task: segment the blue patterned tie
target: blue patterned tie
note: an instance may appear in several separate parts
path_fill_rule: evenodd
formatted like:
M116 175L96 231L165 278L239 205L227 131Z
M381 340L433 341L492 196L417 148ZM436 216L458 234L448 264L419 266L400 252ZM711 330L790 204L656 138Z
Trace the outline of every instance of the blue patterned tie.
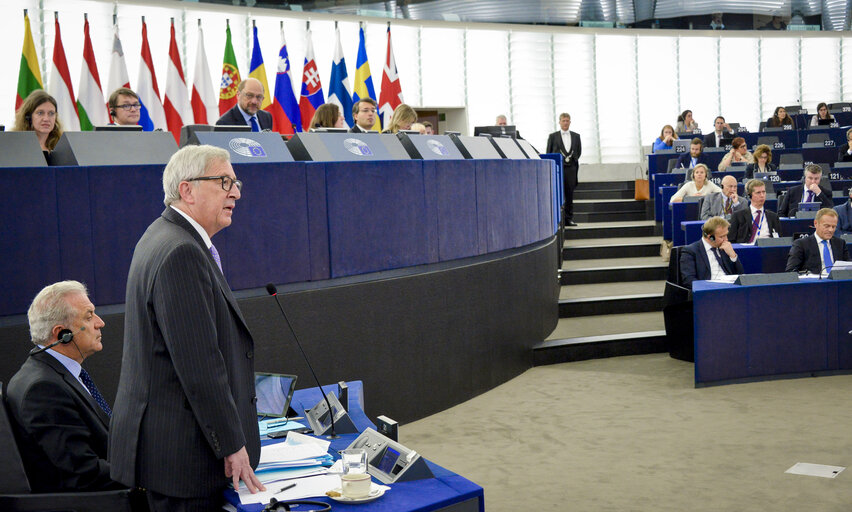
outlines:
M222 267L220 256L217 250L214 245L211 244L210 249L210 251L215 261L221 272L223 272Z
M111 409L105 399L101 394L87 371L83 368L81 368L80 377L81 380L92 396L107 415L107 416L111 417Z
M813 202L814 198L814 194L813 192L809 190L808 192L808 196L806 202Z
M251 127L253 132L260 132L260 128L256 118L257 117L253 116L250 119Z
M823 255L825 270L828 274L831 270L833 263L832 254L827 240L822 240L823 248Z

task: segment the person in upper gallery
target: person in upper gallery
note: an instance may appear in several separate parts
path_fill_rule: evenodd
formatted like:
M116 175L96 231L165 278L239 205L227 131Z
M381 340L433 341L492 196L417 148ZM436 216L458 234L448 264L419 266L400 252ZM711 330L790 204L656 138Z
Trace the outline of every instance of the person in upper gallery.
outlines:
M846 241L839 237L834 236L838 222L838 215L836 211L830 208L823 208L817 212L814 223L815 230L813 235L800 238L794 241L789 252L785 272L799 272L806 271L812 274L821 274L823 270L828 273L836 261L851 261Z
M425 134L429 135L433 135L434 133L434 128L431 122L427 121L423 121L422 123L425 128Z
M704 139L704 147L722 147L721 142L723 138L733 137L734 133L723 116L717 116L714 122L714 132L706 135Z
M793 120L787 113L784 107L778 106L775 110L773 116L767 120L766 127L782 127L785 125L792 125L795 129L795 124Z
M137 125L141 115L141 103L136 93L128 88L121 87L112 92L108 100L109 111L115 125L128 126Z
M838 153L837 161L846 162L852 161L852 127L846 133L847 139L847 143L842 145L839 150Z
M813 127L819 126L819 120L827 121L831 123L835 122L835 118L830 114L827 104L824 102L820 102L817 107L817 114L811 117L809 125Z
M680 254L679 262L683 286L691 288L694 281L701 280L719 279L725 275L736 275L745 273L744 269L728 238L730 223L723 218L716 216L707 220L702 227L702 238L695 242L684 247Z
M501 114L496 117L495 124L497 126L507 126L508 122L507 123L507 118L506 116Z
M699 128L697 122L694 121L692 111L690 110L684 110L677 120L676 127L676 133L693 133Z
M838 234L852 234L852 186L850 186L847 192L848 200L842 204L834 207L834 209L838 214L838 221L837 230Z
M658 138L654 141L652 149L654 152L671 149L673 148L674 140L679 139L674 129L671 125L664 125Z
M820 166L816 164L810 164L804 169L803 183L790 188L779 200L778 214L783 217L790 217L794 216L801 202L820 202L822 208L833 208L834 204L831 189L820 184L822 176L822 170Z
M732 142L732 148L722 159L718 167L718 171L722 172L730 166L734 162L745 162L748 164L754 164L754 156L749 152L744 138L740 137L735 137Z
M755 172L776 172L777 168L774 164L771 163L772 157L771 148L767 145L763 144L756 147L753 154L754 162L747 165L745 172L745 178L749 179L753 178Z
M242 125L251 126L254 132L272 129L273 123L271 114L261 109L265 96L264 88L260 81L254 78L246 78L240 82L237 88L238 94L238 101L236 105L226 112L216 121L216 125Z
M106 325L95 312L84 285L76 281L62 281L45 287L35 297L27 312L31 340L36 347L9 382L7 392L7 402L26 473L33 492L99 491L123 487L110 479L110 466L107 460L110 407L95 385L90 375L81 365L89 356L103 350L101 329Z
M415 110L408 105L403 103L396 107L392 115L391 120L387 128L383 133L397 133L401 130L409 130L412 124L417 121L417 114Z
M710 171L706 164L698 164L692 171L691 181L686 181L672 197L670 201L672 203L682 202L684 197L689 196L705 196L712 193L717 193L723 191L719 187L710 181Z
M353 105L353 118L355 123L349 131L352 133L365 133L372 130L376 122L377 108L377 102L370 97L366 97L361 99Z
M766 197L766 185L762 180L752 179L746 183L746 194L751 203L749 208L744 208L732 213L730 220L731 225L729 237L731 243L752 244L759 238L779 237L781 230L780 220L777 214L764 208Z
M737 195L737 181L733 176L727 175L722 178L722 192L711 194L705 198L702 204L700 215L700 220L706 220L718 216L729 219L733 213L748 206L748 201L743 197Z
M310 123L310 128L313 130L319 128L348 128L345 122L345 119L339 106L333 103L325 103L319 107L318 107Z
M34 131L43 152L47 155L55 148L63 132L59 119L56 100L43 89L38 89L29 94L16 112L13 131Z
M694 167L699 164L707 164L708 160L706 155L703 152L703 141L698 137L691 139L690 150L688 153L684 153L679 156L675 165L675 169L689 169Z
M571 122L571 116L567 113L560 113L559 118L559 125L560 129L552 133L548 137L546 153L560 153L563 159L563 187L565 208L563 214L564 226L577 226L573 219L573 195L578 182L579 159L582 153L581 139L579 134L569 130Z

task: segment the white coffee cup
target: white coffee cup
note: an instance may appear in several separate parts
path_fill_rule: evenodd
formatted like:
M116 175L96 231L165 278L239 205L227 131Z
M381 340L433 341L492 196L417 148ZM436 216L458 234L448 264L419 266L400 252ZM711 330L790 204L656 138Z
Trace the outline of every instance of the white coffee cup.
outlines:
M369 474L365 473L350 473L348 474L341 475L341 484L342 494L348 498L361 498L369 495L371 488L371 478Z

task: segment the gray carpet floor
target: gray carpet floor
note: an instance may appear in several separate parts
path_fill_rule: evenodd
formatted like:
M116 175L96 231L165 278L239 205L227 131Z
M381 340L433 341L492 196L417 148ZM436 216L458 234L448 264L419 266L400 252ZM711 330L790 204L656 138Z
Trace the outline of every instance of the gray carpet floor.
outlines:
M852 511L852 467L833 479L784 474L796 461L842 466L852 465L852 375L782 380L694 389L693 365L672 359L662 353L536 367L505 384L446 411L401 427L400 441L427 457L485 487L486 511Z

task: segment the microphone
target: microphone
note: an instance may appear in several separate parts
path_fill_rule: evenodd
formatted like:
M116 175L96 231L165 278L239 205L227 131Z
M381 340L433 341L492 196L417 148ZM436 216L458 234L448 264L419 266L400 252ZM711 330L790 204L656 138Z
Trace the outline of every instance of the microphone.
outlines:
M340 437L335 432L335 412L330 403L326 394L323 390L319 380L289 320L277 295L277 287L272 283L267 283L266 288L267 292L273 297L280 310L289 330L293 336L302 355L327 405L331 422L331 434L328 439L336 439Z
M41 348L37 347L30 351L29 355L34 355L43 352L60 344L67 344L72 342L75 335L80 332L85 331L85 326L81 326L79 330L75 333L68 329L63 329L59 334L57 341L47 346Z

